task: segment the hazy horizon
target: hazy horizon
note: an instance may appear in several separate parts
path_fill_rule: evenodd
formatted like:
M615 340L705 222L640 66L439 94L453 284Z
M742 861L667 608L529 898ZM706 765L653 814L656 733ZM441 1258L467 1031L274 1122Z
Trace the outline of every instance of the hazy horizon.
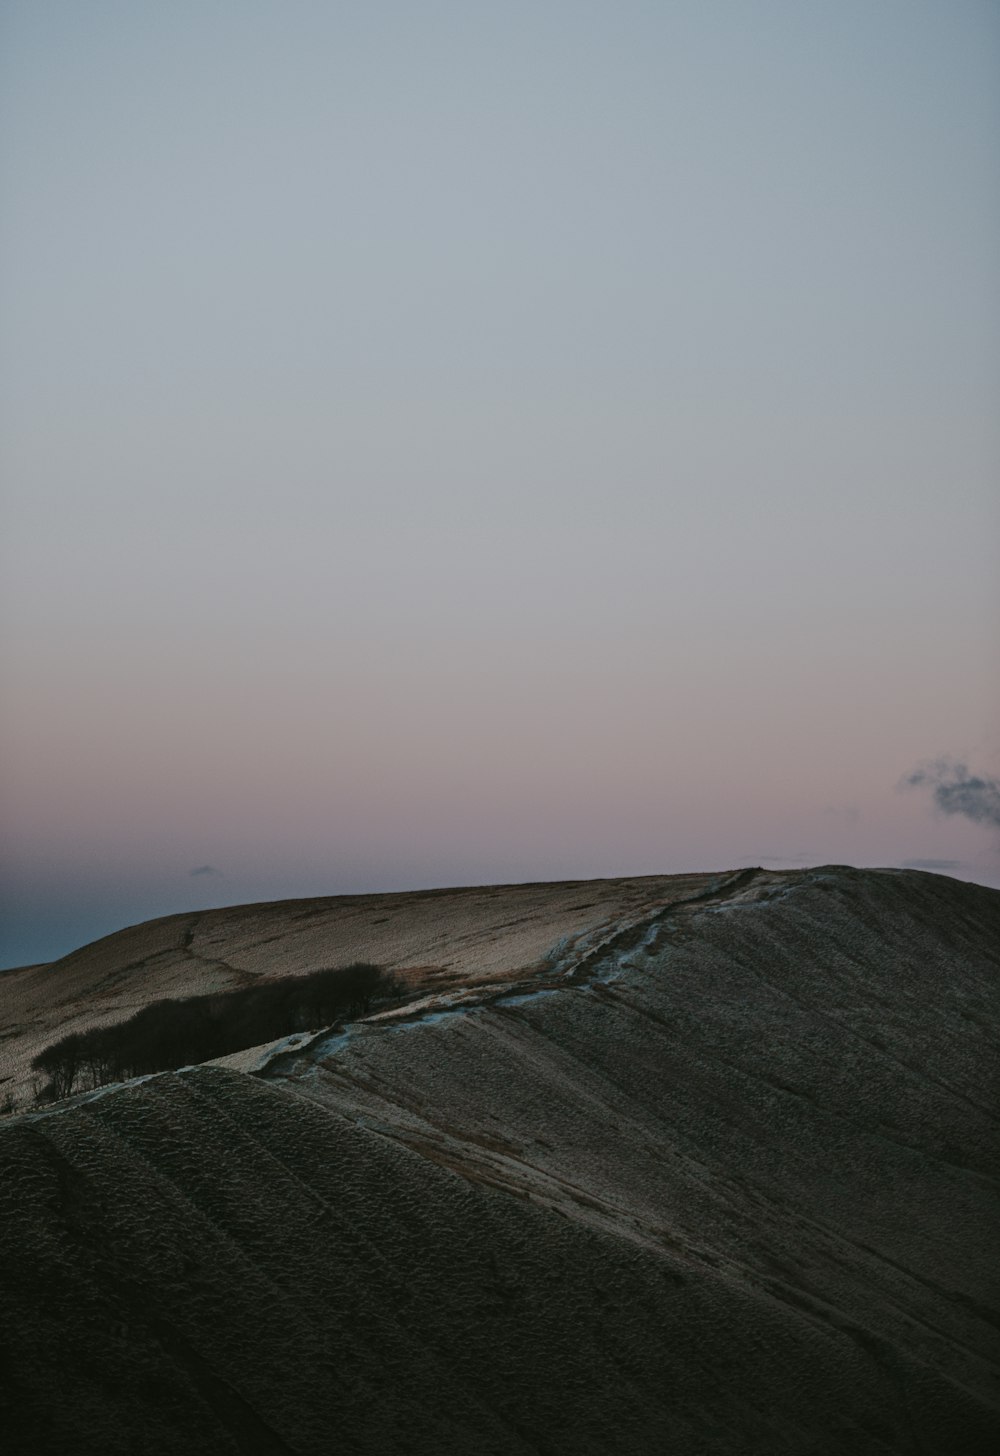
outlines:
M0 21L0 426L2 430L2 966L51 959L120 926L176 911L269 898L786 864L915 865L1000 887L1000 254L1000 10L973 0L804 7L790 0L469 6L207 0L163 7L12 0Z

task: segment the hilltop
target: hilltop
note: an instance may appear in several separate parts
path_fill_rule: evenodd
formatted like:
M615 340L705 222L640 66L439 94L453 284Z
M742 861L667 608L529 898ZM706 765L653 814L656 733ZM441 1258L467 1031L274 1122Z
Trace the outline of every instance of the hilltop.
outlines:
M416 994L477 985L539 970L556 948L584 947L678 899L703 891L720 877L705 874L480 887L277 901L172 915L118 931L52 962L4 972L0 986L0 1099L8 1093L21 1108L33 1101L32 1058L58 1036L121 1020L160 998L203 996L365 959L386 967Z

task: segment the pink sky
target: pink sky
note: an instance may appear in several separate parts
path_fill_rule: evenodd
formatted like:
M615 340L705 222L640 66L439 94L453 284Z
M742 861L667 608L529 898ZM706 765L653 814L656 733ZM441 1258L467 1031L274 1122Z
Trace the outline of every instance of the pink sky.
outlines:
M199 905L298 894L713 868L759 862L935 863L948 872L1000 886L997 824L935 811L931 787L898 789L918 763L948 755L988 786L999 776L1000 307L996 284L1000 22L992 7L853 1L818 12L779 0L706 7L520 5L471 19L466 7L361 7L104 4L97 13L58 3L8 6L3 89L3 350L2 803L6 940L0 964L53 956L128 921Z

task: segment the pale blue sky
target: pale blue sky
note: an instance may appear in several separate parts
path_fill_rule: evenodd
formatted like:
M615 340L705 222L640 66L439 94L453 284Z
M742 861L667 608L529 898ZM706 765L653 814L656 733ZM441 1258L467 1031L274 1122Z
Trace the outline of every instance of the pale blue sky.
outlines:
M895 787L919 760L954 753L988 776L1000 771L998 596L1000 316L1000 6L981 0L762 0L590 3L71 3L7 0L0 23L0 288L2 292L4 865L10 934L0 964L53 955L126 921L215 901L474 881L693 869L769 859L882 863L941 858L968 876L1000 884L996 836Z

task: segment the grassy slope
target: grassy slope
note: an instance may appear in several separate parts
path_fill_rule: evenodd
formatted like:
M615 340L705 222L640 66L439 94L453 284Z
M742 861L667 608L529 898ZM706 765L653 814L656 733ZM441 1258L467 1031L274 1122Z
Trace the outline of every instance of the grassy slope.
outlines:
M577 982L546 997L357 1036L329 1060L319 1047L274 1065L272 1084L211 1068L160 1077L46 1117L16 1119L0 1129L0 1420L17 1452L437 1452L976 1453L997 1439L994 1231L998 1167L993 1077L1000 894L927 876L837 872L763 879L724 900L666 913L592 959Z

